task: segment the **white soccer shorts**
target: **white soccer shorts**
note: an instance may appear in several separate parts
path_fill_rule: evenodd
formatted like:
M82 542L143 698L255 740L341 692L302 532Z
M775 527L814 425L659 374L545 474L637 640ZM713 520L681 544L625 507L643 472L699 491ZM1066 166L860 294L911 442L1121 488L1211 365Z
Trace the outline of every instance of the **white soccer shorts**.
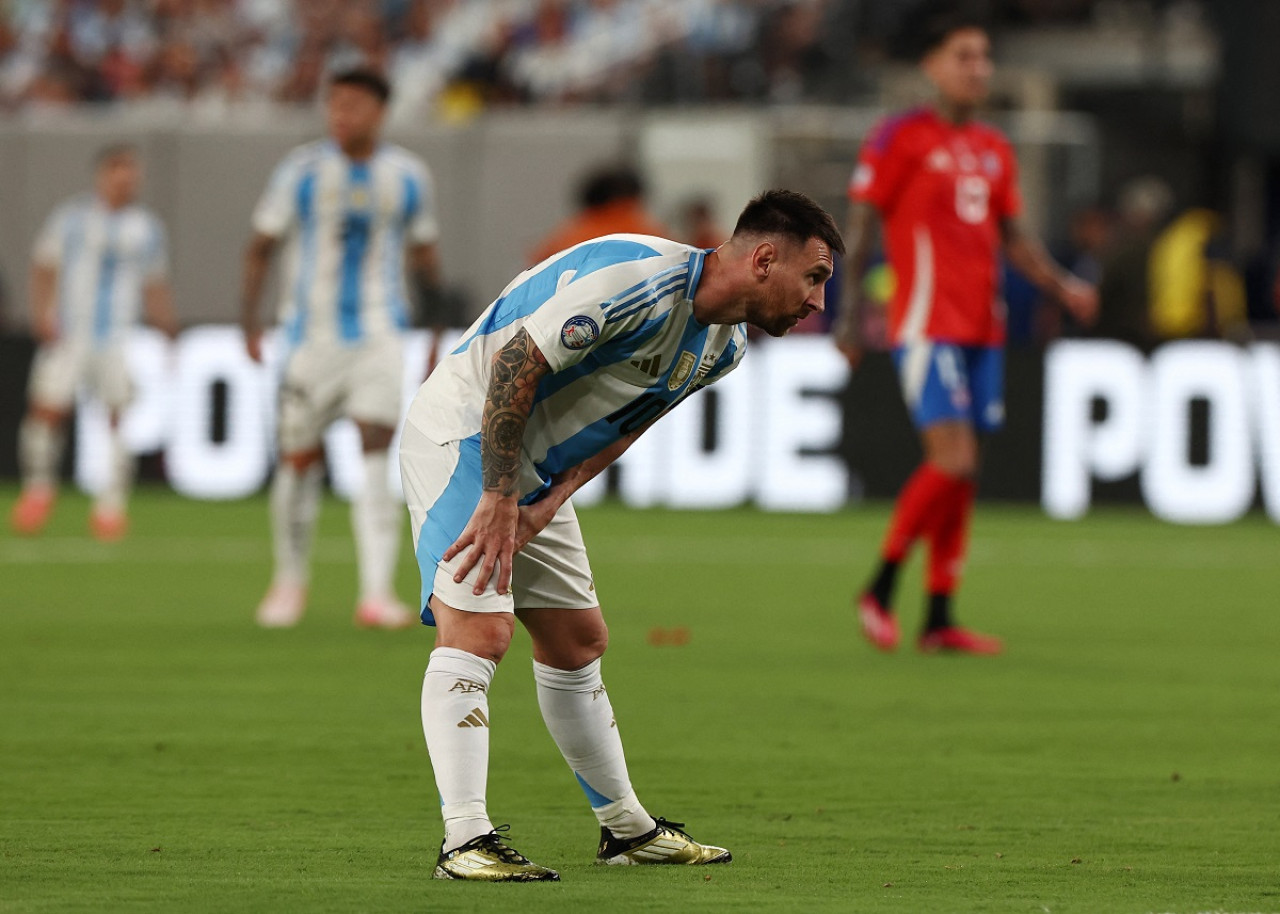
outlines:
M549 525L515 555L512 565L512 583L507 595L498 595L492 578L482 595L472 593L480 570L478 564L461 584L452 579L465 553L446 563L442 554L456 541L470 519L482 493L479 436L443 444L432 441L419 429L408 422L403 431L400 454L402 479L422 582L421 605L424 623L435 624L428 605L432 594L449 607L472 612L512 612L516 609L552 608L591 609L599 604L579 524L571 502L566 502L557 512Z
M119 344L96 349L89 341L63 339L39 348L33 361L29 383L29 400L37 405L58 410L66 410L72 408L77 390L82 385L88 393L98 398L109 409L117 412L124 409L132 399L133 389L123 348Z
M395 337L348 346L335 343L313 343L300 345L288 355L280 388L278 432L281 452L287 454L319 448L325 430L334 421L343 416L369 424L395 428L401 416L403 372L403 343Z

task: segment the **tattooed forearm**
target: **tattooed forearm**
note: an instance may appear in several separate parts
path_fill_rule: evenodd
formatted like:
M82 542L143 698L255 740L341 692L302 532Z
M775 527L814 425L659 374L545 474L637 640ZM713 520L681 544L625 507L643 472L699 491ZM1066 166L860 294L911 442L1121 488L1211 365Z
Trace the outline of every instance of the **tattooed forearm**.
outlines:
M492 375L483 412L481 438L483 488L504 495L513 495L516 489L524 433L538 384L550 370L545 357L523 329L494 356Z

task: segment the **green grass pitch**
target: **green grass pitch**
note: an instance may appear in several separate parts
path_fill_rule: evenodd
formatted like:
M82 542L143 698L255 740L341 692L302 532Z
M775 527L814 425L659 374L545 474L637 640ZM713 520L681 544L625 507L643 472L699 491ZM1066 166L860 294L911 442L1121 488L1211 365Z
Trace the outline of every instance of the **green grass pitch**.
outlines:
M345 506L325 504L310 611L296 631L257 631L250 617L270 572L265 500L205 505L146 490L136 498L133 536L113 547L84 536L85 500L67 495L46 538L31 541L0 534L0 911L573 911L1130 912L1280 912L1280 533L1261 516L1223 529L1162 526L1137 511L1100 511L1080 524L1051 523L1032 508L980 506L960 616L1008 640L1001 658L878 655L857 637L848 597L869 569L888 509L880 504L829 516L637 511L611 505L581 512L613 643L604 667L638 793L650 809L735 852L731 866L702 869L607 869L591 867L598 831L584 799L538 718L526 638L519 636L493 685L490 808L496 822L511 822L517 848L563 873L560 885L490 886L430 881L439 835L438 808L418 718L419 685L432 640L428 631L362 632L351 627L355 574ZM911 566L900 602L909 629L920 616L919 564ZM403 596L416 593L418 577L406 550L399 577ZM659 643L683 626L687 644Z

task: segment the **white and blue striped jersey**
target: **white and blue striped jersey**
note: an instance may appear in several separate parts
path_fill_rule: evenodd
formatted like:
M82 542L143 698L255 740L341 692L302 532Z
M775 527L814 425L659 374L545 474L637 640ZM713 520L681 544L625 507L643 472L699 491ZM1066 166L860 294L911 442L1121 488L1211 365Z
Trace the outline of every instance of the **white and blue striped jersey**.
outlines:
M35 244L33 259L37 264L57 271L56 292L60 335L63 339L86 342L98 347L119 343L128 329L136 325L141 317L144 291L149 284L167 279L167 244L163 225L152 212L135 204L116 209L108 208L95 194L84 194L64 202L50 214Z
M408 421L438 445L479 436L494 355L523 328L547 358L551 371L540 383L524 436L524 459L536 472L521 480L522 496L529 501L560 472L578 464L665 412L694 390L718 380L734 368L743 355L747 339L744 325L703 325L695 319L692 307L706 251L647 235L612 235L579 244L550 258L518 276L470 328L423 385L410 408Z
M332 140L323 140L296 148L280 162L255 210L252 223L256 233L286 240L280 318L290 343L337 341L348 345L398 334L408 326L408 302L405 275L405 253L409 245L434 243L438 236L433 187L428 168L421 159L400 147L383 143L368 161L350 160Z

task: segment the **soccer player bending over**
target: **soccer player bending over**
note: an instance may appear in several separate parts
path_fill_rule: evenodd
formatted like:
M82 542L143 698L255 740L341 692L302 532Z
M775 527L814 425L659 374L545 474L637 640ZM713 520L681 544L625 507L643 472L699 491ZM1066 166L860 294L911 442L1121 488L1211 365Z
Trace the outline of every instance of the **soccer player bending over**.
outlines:
M989 654L1001 651L1000 641L956 625L951 606L964 556L979 462L979 435L997 430L1003 422L1004 309L999 297L997 258L1002 251L1011 264L1083 322L1091 322L1098 306L1094 288L1056 266L1021 224L1015 157L1007 140L997 129L975 120L975 112L987 97L992 68L988 35L978 21L953 17L933 22L921 67L937 91L933 104L893 116L879 124L864 143L850 188L848 283L854 296L836 328L836 341L855 369L860 358L860 287L878 218L883 220L888 258L897 282L888 313L893 355L907 407L921 437L925 459L901 492L881 552L881 564L857 604L861 630L878 649L893 650L900 639L892 601L899 567L918 538L928 541L928 615L918 645L924 651L948 650Z
M134 474L134 461L121 434L120 419L133 394L125 354L126 337L143 315L172 338L178 330L168 278L165 230L157 216L136 202L143 172L135 149L126 145L107 147L97 155L93 192L65 201L49 217L35 245L30 284L33 329L39 344L30 374L28 410L19 431L19 455L24 488L10 519L19 534L35 535L45 527L53 509L65 436L65 425L80 386L107 406L110 424L110 454L107 482L90 512L90 530L103 541L118 540L127 530L126 502Z
M559 875L522 857L492 825L485 802L489 755L488 689L519 619L532 637L534 678L544 722L583 789L602 829L597 862L607 864L700 864L728 862L729 850L695 842L679 825L650 815L632 790L613 710L600 675L608 634L570 495L623 453L654 421L690 394L725 376L743 358L746 322L781 337L803 317L824 307L824 287L843 244L832 218L803 194L771 190L745 207L731 240L711 252L646 235L610 235L561 251L517 277L475 323L418 392L411 405L401 445L401 467L422 578L422 620L438 627L422 690L421 715L446 827L435 878L499 881L556 880Z
M278 166L253 215L254 234L246 253L242 320L249 356L262 360L259 300L273 254L282 240L286 242L286 273L282 286L282 333L287 350L279 404L279 459L269 499L276 561L273 581L256 614L262 627L295 626L305 609L312 536L320 499L322 436L329 423L344 415L356 421L363 451L364 482L351 507L361 590L354 620L363 627L399 628L414 624L415 614L394 599L393 580L400 547L400 510L389 487L388 451L402 406L403 333L407 328L406 257L424 288L438 285L437 228L431 179L424 162L403 148L380 142L380 129L391 89L380 74L357 68L333 76L326 101L329 138L296 148Z

